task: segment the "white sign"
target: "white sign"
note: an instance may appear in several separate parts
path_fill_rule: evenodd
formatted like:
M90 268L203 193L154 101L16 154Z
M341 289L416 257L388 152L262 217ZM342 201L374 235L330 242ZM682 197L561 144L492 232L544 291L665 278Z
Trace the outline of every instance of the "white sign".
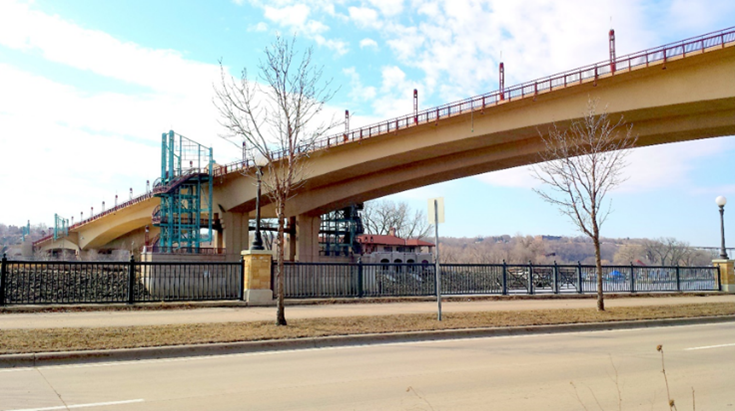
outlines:
M436 225L436 218L438 215L438 223L444 223L444 204L443 197L437 197L439 198L428 199L428 211L427 215L429 224L433 224ZM438 210L435 210L435 200L437 205Z

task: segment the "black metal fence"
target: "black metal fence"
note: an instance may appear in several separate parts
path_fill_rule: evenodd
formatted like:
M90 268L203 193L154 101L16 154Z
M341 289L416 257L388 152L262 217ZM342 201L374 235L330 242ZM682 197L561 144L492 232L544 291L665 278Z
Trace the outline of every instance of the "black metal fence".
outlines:
M435 266L427 264L351 264L328 263L286 263L285 268L285 298L296 298L421 296L436 295ZM585 265L446 264L441 264L442 295L481 295L536 294L591 293L596 291L597 277L595 266ZM721 289L719 267L670 267L632 266L604 266L602 271L603 291L620 293L657 292L716 291Z
M0 305L23 304L133 303L137 302L227 300L242 299L244 267L241 262L137 262L132 259L127 262L91 262L9 261L3 257L0 267ZM436 294L435 266L430 264L352 264L330 263L285 263L285 298L385 297L390 296L427 296ZM596 291L597 276L595 267L588 265L442 264L441 269L442 295L481 295L591 293ZM603 266L603 291L617 293L711 291L721 290L719 267L644 267L631 266Z
M3 257L0 269L0 305L25 304L127 303L167 301L227 300L239 299L242 295L243 265L239 262L230 263L220 262L137 262L132 259L127 262L95 262L9 261Z

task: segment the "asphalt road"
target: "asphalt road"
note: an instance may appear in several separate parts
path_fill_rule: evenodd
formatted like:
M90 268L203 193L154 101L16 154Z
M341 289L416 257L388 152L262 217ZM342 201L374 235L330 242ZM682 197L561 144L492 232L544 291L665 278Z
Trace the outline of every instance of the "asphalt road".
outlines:
M58 410L79 408L95 410L451 410L547 410L618 409L618 390L622 397L622 410L666 410L666 386L656 345L663 344L670 392L680 409L692 409L692 386L695 391L696 409L735 410L735 323L718 324L612 331L452 340L230 355L220 356L0 370L0 410Z

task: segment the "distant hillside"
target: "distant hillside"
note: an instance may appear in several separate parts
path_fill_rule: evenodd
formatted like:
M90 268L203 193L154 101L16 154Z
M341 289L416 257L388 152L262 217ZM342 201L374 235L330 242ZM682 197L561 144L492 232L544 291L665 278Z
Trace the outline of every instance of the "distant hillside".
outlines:
M540 236L517 236L504 235L500 236L465 238L444 237L440 238L441 252L440 259L447 263L511 263L553 264L555 260L558 264L573 264L579 262L583 264L594 264L594 248L591 240L586 237ZM602 238L601 249L603 264L624 264L669 265L710 265L712 256L703 251L694 249L686 243L672 238L651 239L620 239Z

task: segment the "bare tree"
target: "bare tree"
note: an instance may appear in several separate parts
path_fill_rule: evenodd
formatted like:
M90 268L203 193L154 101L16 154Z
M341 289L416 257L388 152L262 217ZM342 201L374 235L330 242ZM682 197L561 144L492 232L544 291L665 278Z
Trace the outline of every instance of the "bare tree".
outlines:
M322 67L313 66L311 48L296 56L295 41L277 37L273 43L264 49L265 56L258 66L258 77L251 80L244 68L238 81L228 74L220 61L221 85L215 88L216 96L213 101L221 116L220 124L228 131L224 138L240 140L258 155L262 156L268 161L263 170L263 184L266 192L274 204L278 227L275 240L277 312L276 325L287 325L284 310L284 285L285 205L303 183L306 173L305 160L318 138L323 136L337 123L321 120L325 103L335 95L328 81L322 81Z
M541 163L534 167L534 175L552 190L548 192L534 189L544 200L558 207L561 213L569 217L581 232L590 237L594 244L597 279L597 309L604 312L604 304L600 244L600 228L611 211L609 203L605 204L605 198L609 191L623 182L622 171L626 164L625 160L630 148L634 146L636 139L632 132L632 125L626 125L621 116L616 122L611 121L607 113L596 114L596 102L590 99L583 118L573 121L569 129L561 130L554 125L547 135L540 135L546 147L540 154Z
M678 240L672 237L666 238L652 239L644 239L641 244L642 252L645 258L650 264L666 266L681 265L685 266L696 265L705 265L708 263L706 254L691 247L687 242Z
M412 210L407 202L395 202L388 200L377 200L364 203L362 214L362 218L366 231L373 234L386 235L390 232L391 228L396 228L396 236L403 238L417 238L421 239L428 236L434 226L430 224L423 210Z

